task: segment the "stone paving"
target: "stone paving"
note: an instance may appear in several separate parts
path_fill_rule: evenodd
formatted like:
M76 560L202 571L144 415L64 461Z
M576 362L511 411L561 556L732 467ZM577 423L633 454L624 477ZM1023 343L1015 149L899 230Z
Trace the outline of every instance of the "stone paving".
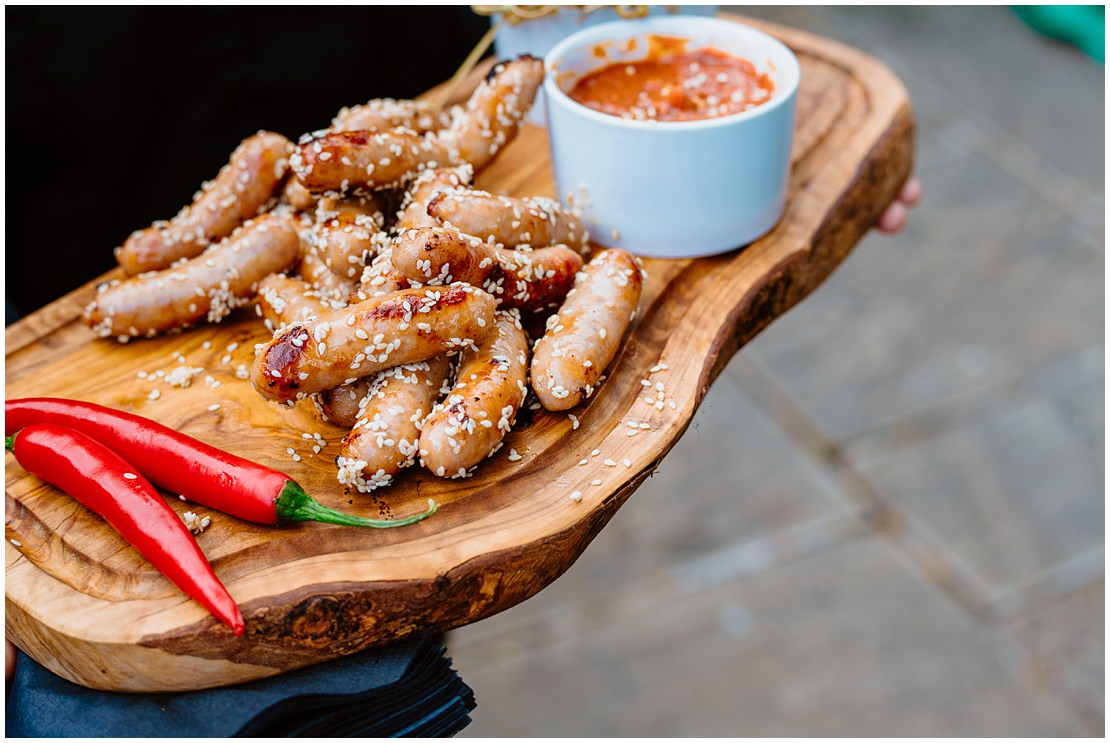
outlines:
M714 385L684 438L567 573L536 597L497 616L448 634L455 665L477 694L478 708L463 736L1087 736L1104 734L1104 69L1075 50L1035 35L1004 7L740 8L736 10L840 39L883 59L907 85L918 112L918 172L927 194L900 237L868 236L825 285L742 350Z

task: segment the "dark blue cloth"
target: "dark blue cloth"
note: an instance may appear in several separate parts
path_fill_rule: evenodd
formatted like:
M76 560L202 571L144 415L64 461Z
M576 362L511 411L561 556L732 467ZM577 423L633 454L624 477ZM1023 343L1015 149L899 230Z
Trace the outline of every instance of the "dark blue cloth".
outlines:
M233 736L302 737L437 737L453 735L470 723L469 713L476 706L473 693L452 668L443 646L425 633L410 640L265 679L222 688L180 693L129 694L94 691L61 679L21 653L8 692L6 719L7 737L229 737Z

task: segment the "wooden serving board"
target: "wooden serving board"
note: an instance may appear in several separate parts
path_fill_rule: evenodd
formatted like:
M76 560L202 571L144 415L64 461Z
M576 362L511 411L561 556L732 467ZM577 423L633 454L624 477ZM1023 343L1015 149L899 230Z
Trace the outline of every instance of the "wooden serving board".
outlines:
M401 517L424 509L429 496L441 504L437 515L412 527L380 531L311 524L281 529L253 525L171 497L173 507L211 516L212 525L197 539L247 618L247 632L239 639L160 575L95 515L23 471L8 453L6 463L6 631L24 651L61 676L92 688L141 692L198 689L272 675L393 641L417 629L445 630L482 619L530 597L563 573L682 435L709 386L736 350L824 281L893 199L912 170L913 114L904 87L884 66L853 48L785 28L748 20L780 38L796 52L802 64L792 182L785 217L771 234L739 251L702 260L645 260L648 278L637 319L606 381L588 404L567 414L524 411L502 449L467 480L442 480L414 467L393 487L372 495L346 494L337 481L333 461L344 431L320 420L308 402L289 408L266 402L235 371L269 335L249 307L222 324L124 345L94 337L78 317L95 290L90 283L8 328L6 335L6 396L68 396L130 410L290 474L326 505L364 515ZM480 187L515 195L554 195L544 129L530 127L477 179ZM187 388L176 387L153 375L183 366L203 369ZM303 435L319 434L327 443L317 454Z

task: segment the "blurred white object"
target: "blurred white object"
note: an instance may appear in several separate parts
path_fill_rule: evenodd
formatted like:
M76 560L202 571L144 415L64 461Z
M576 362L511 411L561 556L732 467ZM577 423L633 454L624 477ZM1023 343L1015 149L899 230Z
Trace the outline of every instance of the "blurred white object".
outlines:
M562 6L545 15L511 24L505 21L494 41L494 50L498 59L513 58L524 53L543 58L561 40L578 31L604 23L625 19L614 6L601 7L588 5L588 10L575 6ZM711 17L716 15L719 5L677 6L638 6L647 8L647 17L678 14ZM542 125L546 122L544 93L540 92L537 97L526 119L532 123ZM503 20L503 14L495 14L491 19L492 24Z
M580 207L592 241L651 257L688 258L722 253L748 243L772 229L782 215L788 188L796 93L800 78L799 62L786 46L761 31L727 20L685 17L655 17L604 24L579 32L559 43L547 56L545 81L552 160L559 199ZM774 90L769 101L740 113L693 121L632 120L598 112L576 102L567 95L581 77L609 65L639 61L647 55L654 34L689 39L688 50L711 48L749 61L772 78ZM605 55L597 55L597 45L608 41Z

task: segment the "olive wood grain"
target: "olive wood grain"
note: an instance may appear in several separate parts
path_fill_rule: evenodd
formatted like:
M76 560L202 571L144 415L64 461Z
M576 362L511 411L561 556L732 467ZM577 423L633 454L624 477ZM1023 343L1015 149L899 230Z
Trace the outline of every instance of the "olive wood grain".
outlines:
M198 689L271 675L392 641L420 628L444 630L476 621L529 598L565 571L681 436L713 380L737 349L817 287L843 259L893 199L912 170L913 114L904 87L880 62L838 43L763 22L748 21L781 38L798 53L802 66L792 182L785 216L772 233L739 251L712 258L679 261L645 260L648 280L636 320L608 377L590 402L567 415L525 410L501 450L466 480L440 480L417 468L407 471L395 486L372 495L346 494L337 481L333 461L344 431L322 421L307 402L291 408L266 402L235 371L253 359L253 345L270 337L250 307L239 310L222 324L123 345L94 337L78 320L95 287L87 284L6 330L7 398L41 395L76 397L132 411L284 471L327 505L370 516L404 516L422 510L430 496L441 505L437 516L409 528L375 531L311 524L281 529L252 525L170 497L172 507L211 516L212 524L197 540L244 613L248 631L239 639L171 585L95 515L23 471L9 454L6 463L6 624L8 636L33 657L65 678L93 688L135 691ZM479 187L513 195L554 195L545 132L530 125L478 179ZM204 371L185 389L138 375L179 366L175 352ZM320 434L328 444L315 455L303 432ZM655 399L663 389L663 410L643 398Z

